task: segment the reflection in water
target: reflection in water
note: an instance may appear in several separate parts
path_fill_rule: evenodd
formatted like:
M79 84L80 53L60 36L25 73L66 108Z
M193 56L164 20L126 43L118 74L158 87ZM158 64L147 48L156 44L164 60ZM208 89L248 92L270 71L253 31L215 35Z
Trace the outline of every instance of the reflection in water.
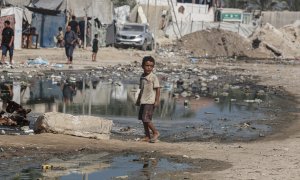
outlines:
M23 88L23 91L20 96L21 103L24 107L32 109L33 112L41 113L54 111L78 115L88 115L110 117L136 118L138 109L135 105L136 97L138 93L136 84L124 84L121 82L115 82L83 80L72 81L68 79L64 82L58 83L51 80L39 79L41 80L32 80L27 88ZM193 98L176 98L172 96L172 91L169 89L163 89L161 93L160 107L156 109L154 116L155 119L167 120L175 120L192 119L197 120L205 118L204 114L207 112L215 114L234 115L245 115L245 113L240 111L247 111L253 109L252 105L245 106L241 106L237 104L228 104L228 101L224 101L224 100L217 104L212 99L206 98L195 99ZM188 100L188 104L184 105L186 100ZM248 116L253 115L249 111Z
M160 179L158 174L163 174L167 172L171 173L184 170L190 168L189 164L173 162L167 159L161 158L152 158L134 155L115 156L113 158L106 156L108 154L105 153L101 154L84 154L76 156L70 159L66 160L55 158L46 163L50 166L48 169L32 168L26 169L14 176L14 179L62 179L60 180L73 179L95 180L102 179L121 179L121 177L128 179L137 179L141 180Z
M71 102L73 102L73 96L75 96L76 92L76 88L75 83L71 83L68 79L65 83L62 83L62 91L63 95L64 103L69 104Z
M155 168L156 169L158 164L158 160L155 158L150 158L146 157L143 162L143 169L140 171L142 172L144 177L146 177L147 180L150 180L151 178L151 173L155 172Z
M245 138L258 136L260 132L266 132L270 131L270 127L263 125L259 125L255 122L266 117L262 108L259 108L259 104L242 103L244 99L254 99L256 94L251 94L244 98L244 94L240 91L234 92L229 92L228 97L219 97L220 101L216 103L213 99L202 97L197 99L190 97L173 96L172 85L170 84L161 90L160 106L154 111L154 120L159 121L160 130L166 138L170 139L187 138L197 136L202 138L209 137L216 135L225 135L229 137ZM21 105L27 109L32 109L32 112L40 113L51 112L61 112L76 115L88 115L104 117L114 120L116 126L114 132L119 133L118 127L132 126L132 122L137 120L138 108L135 103L138 92L138 85L133 82L104 81L85 79L74 81L56 83L50 80L41 79L37 81L32 81L21 96ZM251 127L256 129L247 128L241 129L239 125L253 121ZM128 133L136 133L133 135L140 135L143 131L128 131ZM180 132L186 133L180 135L174 136L174 135ZM231 103L231 99L237 100ZM139 124L135 122L134 126ZM190 130L189 127L195 127Z
M5 110L7 106L9 100L10 102L13 98L13 84L8 82L4 82L0 84L0 97L2 101L2 109Z

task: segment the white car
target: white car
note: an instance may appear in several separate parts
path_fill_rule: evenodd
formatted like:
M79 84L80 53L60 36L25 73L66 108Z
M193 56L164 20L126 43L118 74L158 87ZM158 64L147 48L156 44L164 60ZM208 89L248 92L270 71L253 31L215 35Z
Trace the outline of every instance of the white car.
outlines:
M153 35L149 30L149 26L146 24L131 23L127 23L123 25L123 26L117 33L115 46L118 47L126 46L133 47L137 47L144 51L147 50L152 50L154 47L154 39Z

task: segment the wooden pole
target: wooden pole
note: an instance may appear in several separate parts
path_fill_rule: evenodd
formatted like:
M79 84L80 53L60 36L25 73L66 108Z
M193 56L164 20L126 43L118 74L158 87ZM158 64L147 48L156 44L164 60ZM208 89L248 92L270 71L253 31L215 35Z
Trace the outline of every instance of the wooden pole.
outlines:
M149 24L148 18L149 20L149 0L147 2L147 21Z
M157 12L157 0L155 0L155 19L154 23L155 21L154 26L154 50L156 50L156 46L157 32L157 19L158 21Z
M84 45L84 49L86 49L87 43L87 37L86 39L87 31L87 9L85 9L85 17L84 21L85 19L84 32L84 39L83 37L84 43L83 41Z

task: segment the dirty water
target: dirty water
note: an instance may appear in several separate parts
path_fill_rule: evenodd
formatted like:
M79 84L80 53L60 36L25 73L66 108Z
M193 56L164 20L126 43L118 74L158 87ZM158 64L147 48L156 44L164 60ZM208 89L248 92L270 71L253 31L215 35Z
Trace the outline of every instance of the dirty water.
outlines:
M158 129L161 133L161 140L166 141L200 141L210 139L217 139L225 141L240 140L250 140L265 136L271 133L273 127L269 123L275 120L275 116L272 111L276 103L282 103L284 100L276 100L274 93L265 93L259 96L257 92L262 89L269 92L264 86L259 87L254 84L245 83L244 88L240 83L233 86L224 93L218 88L203 87L203 83L195 83L186 88L190 91L183 91L184 87L161 78L163 87L161 93L160 107L155 110L154 121ZM20 82L12 81L13 87L22 93L14 93L13 99L26 108L33 109L29 119L33 123L39 114L47 112L61 112L76 115L88 115L105 117L114 121L112 138L133 139L143 135L141 122L137 120L138 108L134 103L138 93L138 86L139 78L135 75L128 76L127 78L116 75L104 78L73 78L68 74L63 80L61 76L47 75ZM0 127L8 133L16 133L17 129L6 127ZM190 71L188 71L188 78L192 78ZM223 90L228 84L223 84ZM233 79L237 77L231 77L227 79ZM193 95L185 95L190 92Z
M188 141L205 141L213 139L219 141L241 141L257 139L277 132L283 125L288 126L286 119L292 120L289 113L300 110L292 108L294 103L283 89L256 85L258 81L255 77L240 75L240 69L228 71L220 69L210 70L177 67L172 69L161 66L157 73L162 83L161 102L154 115L154 122L161 134L160 140L169 142ZM50 72L33 75L27 74L7 74L1 75L1 83L8 83L12 84L14 92L13 100L19 103L24 107L32 109L29 119L32 125L39 115L46 112L61 112L76 115L88 115L105 117L114 121L114 125L111 137L118 139L135 139L143 135L142 124L137 119L138 108L135 104L139 79L139 64L134 67L130 65L124 68L114 67L78 73L70 72ZM65 168L56 168L46 171L50 173L61 170L69 172L58 176L61 179L77 179L87 178L92 179L102 173L113 174L112 178L125 178L129 175L131 179L150 179L146 177L151 175L151 179L182 179L189 178L188 174L181 172L218 171L231 167L229 163L205 159L192 160L188 158L173 158L162 156L147 156L135 154L121 155L111 154L110 156L103 158L94 164L87 164L96 169L84 176L79 169ZM83 157L71 157L67 154L60 159L51 159L54 155L50 156L37 153L32 156L16 157L0 163L1 168L0 177L16 177L20 176L29 177L43 177L42 165L53 164L70 160L69 162L78 162ZM19 128L0 127L0 131L5 130L6 134L14 133L25 134ZM118 170L119 164L124 169L123 164L130 164L129 169L126 173ZM85 158L93 156L93 160L98 160L92 154L79 152ZM163 171L158 173L157 166ZM145 161L148 166L144 169ZM86 162L80 163L84 167Z
M214 171L229 168L231 165L225 162L217 161L206 159L195 159L193 160L187 157L160 157L157 153L151 152L140 154L133 154L125 153L122 155L115 155L104 152L100 153L94 154L81 154L67 157L57 158L53 158L39 164L37 163L32 165L28 164L28 167L23 166L23 169L18 172L11 171L10 173L2 174L1 177L5 179L52 179L69 180L94 179L137 179L141 180L154 179L190 179L190 172L201 172L209 170Z

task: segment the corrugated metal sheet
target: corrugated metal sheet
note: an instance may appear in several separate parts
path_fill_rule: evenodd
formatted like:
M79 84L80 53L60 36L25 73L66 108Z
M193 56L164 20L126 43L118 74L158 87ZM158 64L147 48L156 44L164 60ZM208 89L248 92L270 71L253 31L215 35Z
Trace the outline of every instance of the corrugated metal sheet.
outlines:
M91 17L98 18L102 23L107 24L111 23L113 19L113 6L111 0L58 0L39 0L38 2L34 3L32 7L36 7L34 8L39 9L38 12L41 13L41 10L45 10L45 14L47 12L46 10L54 11L58 11L65 12L66 9L71 15L75 15L77 17L84 17L86 14Z
M36 13L33 16L32 22L32 26L35 27L39 35L39 42L41 47L55 47L54 37L57 35L58 31L58 27L65 27L66 19L64 14L59 14L55 16L48 15Z

